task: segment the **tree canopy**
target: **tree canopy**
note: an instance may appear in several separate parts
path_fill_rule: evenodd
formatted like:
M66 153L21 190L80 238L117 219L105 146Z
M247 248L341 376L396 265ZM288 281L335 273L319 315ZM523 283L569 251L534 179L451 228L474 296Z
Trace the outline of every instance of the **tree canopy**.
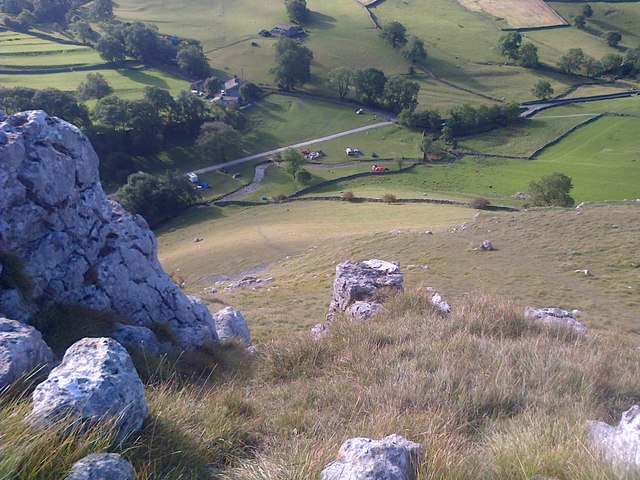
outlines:
M238 149L241 138L239 132L232 127L222 122L216 121L214 122L204 122L200 128L200 133L196 141L196 145L204 154L209 155L214 154L214 161L224 161L229 153Z
M532 90L533 95L537 98L545 100L550 98L553 96L554 90L551 85L550 81L539 80L536 84Z
M533 205L538 206L549 206L572 207L576 201L568 194L573 187L571 178L564 174L559 172L554 173L544 176L538 181L533 181L529 183L529 187L530 199Z
M512 31L502 35L499 39L497 46L500 53L505 56L514 60L518 59L520 46L522 41L522 37L520 33L516 31Z
M403 47L407 42L406 29L401 23L396 21L392 21L387 24L382 28L381 32L381 36L394 48Z
M387 79L383 71L370 67L362 70L356 70L353 75L353 82L358 99L365 104L374 104L380 99L381 99L384 93L384 89Z
M77 97L81 100L85 100L93 98L98 99L102 98L113 93L113 89L104 76L99 72L97 73L89 73L86 77L86 81L79 85L77 91Z
M276 66L270 70L277 84L285 90L290 90L307 82L311 76L310 68L313 57L311 50L292 39L282 37L279 39L275 46L275 54Z

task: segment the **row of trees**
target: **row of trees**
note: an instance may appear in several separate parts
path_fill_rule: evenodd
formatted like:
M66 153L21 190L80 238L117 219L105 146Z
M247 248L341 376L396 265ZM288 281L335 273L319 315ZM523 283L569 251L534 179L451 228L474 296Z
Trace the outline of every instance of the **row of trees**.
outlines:
M573 48L560 58L558 65L559 70L568 74L579 74L590 77L597 77L605 74L635 77L640 71L640 46L639 48L627 50L624 56L617 54L606 54L601 60L597 60L593 57L587 54L580 48Z

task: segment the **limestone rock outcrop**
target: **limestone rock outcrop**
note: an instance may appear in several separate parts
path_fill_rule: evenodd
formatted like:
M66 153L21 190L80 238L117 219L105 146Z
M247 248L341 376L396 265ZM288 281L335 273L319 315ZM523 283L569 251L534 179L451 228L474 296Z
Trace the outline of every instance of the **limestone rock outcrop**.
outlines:
M403 276L398 262L392 262L375 259L360 262L348 261L342 262L336 266L336 274L334 280L332 298L325 321L312 327L310 334L313 339L319 340L328 334L330 325L336 313L341 312L346 312L351 320L364 320L368 319L384 309L383 302L386 297L392 294L403 292Z
M247 346L251 345L252 341L247 322L240 312L230 307L226 307L213 314L215 326L219 341L224 342L234 339L238 340Z
M592 445L603 454L606 460L613 464L620 478L628 478L631 473L640 473L640 405L635 405L623 413L618 426L611 426L603 422L593 421L589 423L589 439Z
M414 480L416 476L416 468L422 454L422 446L410 441L399 435L394 434L378 440L360 437L350 439L344 442L340 449L338 459L325 467L321 474L321 480Z
M35 425L43 427L64 419L79 424L93 424L102 420L115 421L116 441L119 443L141 428L148 412L143 385L128 353L118 342L109 338L85 338L72 345L66 352L60 365L52 370L47 379L37 386L32 396L33 404L28 420Z
M64 480L135 480L136 476L134 468L128 461L118 454L96 454L88 455L74 464L69 474Z
M118 204L108 199L100 184L98 173L98 158L88 140L77 127L39 111L27 111L0 120L0 251L16 256L23 262L25 271L33 281L32 298L71 304L78 304L95 309L110 309L129 318L135 324L145 326L155 323L167 323L183 349L195 348L207 340L216 340L215 330L211 328L211 317L204 304L185 295L164 272L157 259L157 245L155 237L142 217L128 213ZM6 289L0 292L0 310L10 317L25 321L25 313L33 310L28 299L20 298L19 291Z
M327 316L329 321L337 311L345 312L356 301L378 302L374 294L383 287L392 292L403 292L403 276L398 263L375 259L365 261L360 262L346 261L337 265L333 288L333 295Z
M53 366L55 359L53 352L43 340L41 334L34 328L14 320L0 317L0 392L9 385L15 381L22 375L27 374L36 369L40 368L42 373L47 373Z
M525 318L541 325L569 328L579 334L585 334L587 331L587 327L582 323L574 318L572 312L556 307L536 308L538 307L526 307L524 314Z

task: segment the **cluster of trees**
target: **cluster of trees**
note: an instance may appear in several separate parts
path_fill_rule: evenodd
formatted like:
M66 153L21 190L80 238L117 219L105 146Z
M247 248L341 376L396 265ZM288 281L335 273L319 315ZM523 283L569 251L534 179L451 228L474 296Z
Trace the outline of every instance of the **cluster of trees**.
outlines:
M423 42L420 38L413 36L408 36L406 28L401 23L396 21L392 21L385 25L381 30L381 36L394 48L400 48L403 56L413 62L422 61L427 58L427 53Z
M20 30L27 30L36 25L55 23L68 28L76 33L79 38L90 38L97 35L88 24L86 17L98 21L107 21L113 18L113 0L94 0L88 8L84 8L82 12L79 8L88 2L82 0L1 0L0 5L0 12L6 15L3 20L4 24L9 28Z
M328 84L336 90L340 99L344 99L353 88L358 101L368 105L385 107L394 112L398 113L404 110L413 111L417 105L417 98L420 88L418 84L401 75L387 78L383 71L372 67L355 71L345 67L338 67L329 73Z
M139 22L128 23L114 21L104 24L104 34L95 42L95 48L103 59L110 63L116 63L124 61L126 57L131 57L145 64L154 63L176 63L180 69L197 78L204 78L211 75L211 68L208 63L201 44L196 40L180 41L174 37L168 37L158 34L156 27Z
M568 74L579 74L590 77L597 77L603 75L625 76L634 77L640 72L640 48L626 50L624 57L617 54L606 54L601 60L597 60L593 57L587 54L580 48L573 48L560 58L558 65L559 70Z
M235 107L213 107L198 96L182 91L175 99L165 90L158 87L147 87L141 100L124 99L108 93L113 89L100 74L89 74L86 81L80 86L76 95L55 89L36 90L22 87L0 88L0 108L10 112L32 109L43 109L52 115L58 116L81 127L89 137L101 160L100 169L102 178L108 183L122 183L130 173L139 169L135 156L155 154L178 141L198 137L200 146L206 149L210 158L215 161L224 160L228 144L238 143L239 133L248 123L243 113ZM214 125L219 130L218 145L206 147L206 135L212 136L209 127L201 131L201 124L213 119L219 120ZM91 113L78 97L99 99Z
M192 185L184 176L177 173L169 173L162 175L153 175L146 173L134 173L128 177L127 182L117 192L118 199L125 209L133 213L142 215L152 228L176 215L199 200L199 195Z
M288 16L291 21L295 23L302 24L307 23L310 13L305 0L285 0L285 5Z
M275 81L279 87L287 91L291 90L306 83L311 77L311 72L310 70L313 54L311 50L303 45L292 39L282 37L275 45L275 56L276 66L269 71L274 77Z
M525 68L533 68L537 67L539 62L538 55L538 48L532 43L522 43L522 37L520 33L516 31L511 31L501 36L498 41L497 47L500 54L510 59L515 61L521 66Z
M303 185L308 185L311 181L312 177L309 171L303 168L304 163L306 162L306 158L301 153L294 149L289 148L282 152L278 152L273 155L273 160L282 164L285 171L291 175L299 183Z

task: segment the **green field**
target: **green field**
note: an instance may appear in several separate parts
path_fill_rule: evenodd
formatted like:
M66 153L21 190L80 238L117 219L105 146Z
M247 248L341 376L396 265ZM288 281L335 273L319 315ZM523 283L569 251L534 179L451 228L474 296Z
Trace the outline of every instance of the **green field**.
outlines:
M118 95L125 98L141 98L144 88L150 86L155 86L167 89L174 95L189 88L188 82L173 77L157 70L144 68L140 66L129 68L113 68L106 66L95 50L89 47L59 43L20 33L6 31L0 33L0 85L7 87L27 86L31 88L42 89L51 87L66 91L75 91L79 84L84 82L88 73L102 73ZM62 68L70 70L63 72L56 71Z
M337 192L350 189L358 196L380 195L383 191L396 194L406 190L424 192L430 197L432 192L454 198L471 198L475 196L483 196L495 203L516 203L509 197L517 192L526 191L528 183L552 172L559 171L568 175L573 179L574 187L571 194L577 202L586 201L633 199L640 197L640 152L635 136L640 126L640 119L615 117L604 117L576 131L532 160L514 160L485 157L479 158L468 156L452 164L431 166L411 173L384 177L374 177L338 183L334 186L323 188L322 192Z

